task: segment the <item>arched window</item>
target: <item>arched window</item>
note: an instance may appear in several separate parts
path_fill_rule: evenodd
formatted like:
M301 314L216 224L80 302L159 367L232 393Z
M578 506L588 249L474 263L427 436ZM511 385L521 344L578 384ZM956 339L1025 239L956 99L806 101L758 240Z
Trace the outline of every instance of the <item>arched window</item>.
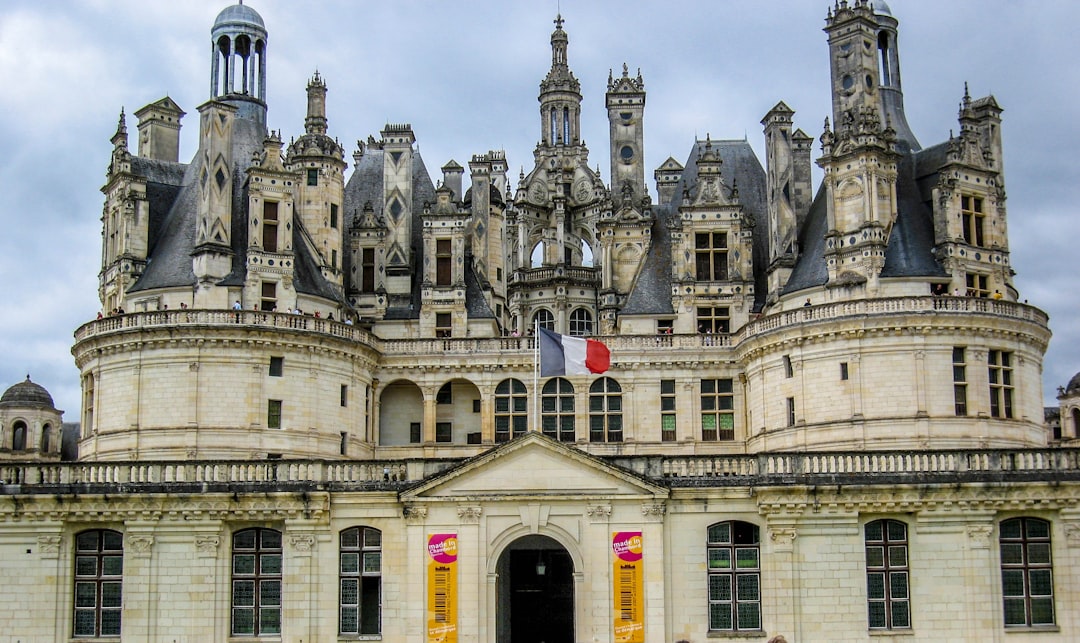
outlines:
M583 240L582 245L582 258L581 265L585 267L592 267L594 264L594 254L591 246L588 242Z
M569 323L569 334L572 336L587 336L593 334L593 319L590 311L584 308L577 308L571 312Z
M563 112L563 142L566 144L570 144L571 140L570 129L570 111L568 107L564 107Z
M911 629L910 610L907 527L904 523L894 520L877 520L866 524L864 529L865 541L868 609L868 627L875 630Z
M999 537L1005 627L1025 627L1053 625L1055 621L1054 612L1050 522L1034 518L1016 518L1001 522Z
M723 632L761 629L761 616L759 536L759 527L739 520L712 524L708 529L707 539L709 630Z
M381 531L368 527L354 527L340 532L339 591L339 634L344 635L376 635L381 633Z
M623 442L622 405L622 394L621 387L615 379L604 377L594 381L590 387L589 406L590 436L590 442Z
M232 635L258 636L281 633L282 545L282 533L273 529L253 528L236 532L232 539Z
M533 318L533 323L532 327L538 326L547 330L555 331L555 321L554 316L548 309L540 309L535 314Z
M525 386L519 379L506 379L499 383L495 390L495 443L507 442L513 437L524 434L527 430L527 391Z
M73 634L77 637L92 637L121 636L123 552L123 533L110 530L88 530L75 535L74 614Z
M1074 408L1071 413L1072 421L1072 437L1076 438L1080 436L1080 409Z
M13 425L13 434L12 451L26 451L27 429L25 422L17 421Z
M572 384L564 378L554 378L546 382L542 390L541 402L542 412L542 430L544 434L564 442L573 442L575 438L574 416L575 412L574 389Z
M42 429L40 445L40 453L49 453L50 443L52 439L52 428L50 424L45 424Z
M540 267L544 264L545 246L544 242L539 242L534 246L530 255L530 267L535 268Z

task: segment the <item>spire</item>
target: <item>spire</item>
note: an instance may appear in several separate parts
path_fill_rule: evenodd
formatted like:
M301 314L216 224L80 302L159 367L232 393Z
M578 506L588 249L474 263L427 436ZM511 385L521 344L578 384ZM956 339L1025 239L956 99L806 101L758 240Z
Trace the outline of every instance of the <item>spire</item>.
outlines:
M126 124L126 116L123 108L121 108L116 131L111 140L116 150L128 150L128 136Z
M326 85L317 69L307 85L307 115L305 121L305 133L310 134L318 134L325 135L327 131L326 106L325 104L327 91Z

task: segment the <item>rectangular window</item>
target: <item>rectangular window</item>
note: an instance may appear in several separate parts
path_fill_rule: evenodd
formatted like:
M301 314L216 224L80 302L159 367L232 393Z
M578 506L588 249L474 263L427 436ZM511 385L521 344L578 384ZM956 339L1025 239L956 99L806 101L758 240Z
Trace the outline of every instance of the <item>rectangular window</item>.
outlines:
M980 247L985 247L984 229L985 215L983 208L983 198L971 196L961 196L961 212L963 228L963 236L966 243Z
M348 385L342 384L340 387L340 407L348 407Z
M317 186L319 174L318 169L314 168L307 169L307 182L306 180L308 186Z
M1001 522L999 534L1004 620L1006 627L1021 627L1047 626L1055 624L1052 571L1050 522L1035 518L1015 518Z
M336 270L338 266L338 254L336 249L331 249L331 268Z
M791 359L789 355L784 355L782 358L786 378L793 378L793 368Z
M330 227L333 229L337 229L339 224L338 222L339 216L339 209L337 204L330 204Z
M263 214L262 245L265 252L277 252L278 246L278 202L272 201L265 201L263 204Z
M381 531L368 527L356 527L340 532L339 589L339 633L343 635L377 635L381 633Z
M415 422L410 424L410 443L417 444L422 443L422 430L421 423Z
M661 439L665 442L673 442L677 440L676 429L676 393L675 380L660 380L660 387L661 431Z
M796 409L795 398L791 397L786 398L787 420L787 426L791 427L796 424Z
M436 404L445 405L453 404L453 392L451 383L446 383L438 391L436 395Z
M730 311L729 307L697 307L697 315L698 329L700 333L710 334L727 333L730 331Z
M361 291L365 293L373 293L375 290L375 248L363 248L361 252L361 269L362 273L361 280Z
M1010 351L990 350L988 359L990 404L990 413L992 417L1009 419L1013 418L1013 399L1012 360Z
M448 422L436 422L436 442L441 443L451 443L453 440L452 423Z
M436 313L436 327L435 329L436 337L441 338L448 338L452 336L452 317L450 313Z
M868 615L868 627L874 630L911 629L907 529L904 523L894 520L877 520L867 524L864 528L867 581Z
M696 280L701 281L724 281L728 279L727 262L727 234L723 232L713 232L709 233L695 233L695 240Z
M967 296L972 297L986 298L990 296L988 284L988 277L984 275L968 273L966 276Z
M123 533L109 530L93 530L80 533L75 537L74 623L73 632L75 637L92 637L121 636L123 553Z
M700 381L701 393L700 397L701 409L701 441L721 441L734 440L734 408L733 379L704 379Z
M347 432L340 432L340 436L339 451L340 455L347 455L347 449L348 437Z
M232 546L232 600L231 631L234 636L280 635L281 631L282 583L282 533L273 529L255 528L240 531L234 534Z
M841 362L840 365L840 379L844 381L849 380L849 366L847 362Z
M436 240L436 286L450 286L452 283L452 244L451 240L445 239Z
M269 312L275 310L276 306L276 283L265 281L261 283L261 297L260 306L261 310Z
M282 426L282 400L268 400L267 415L267 427L271 429L280 429Z
M283 374L283 362L284 358L279 356L273 356L270 358L269 369L269 375L275 377L281 377Z
M956 416L967 416L967 389L966 366L966 351L964 347L954 347L952 357L954 389L954 412Z

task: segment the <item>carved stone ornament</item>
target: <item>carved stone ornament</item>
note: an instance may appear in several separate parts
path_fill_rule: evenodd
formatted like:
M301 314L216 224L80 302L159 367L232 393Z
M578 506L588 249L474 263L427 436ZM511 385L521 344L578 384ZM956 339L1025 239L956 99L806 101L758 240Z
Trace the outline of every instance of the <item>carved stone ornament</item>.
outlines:
M482 514L482 507L478 506L461 506L457 511L459 519L462 523L477 524L479 521Z
M414 523L421 523L426 519L428 511L427 507L419 506L406 506L403 510L403 514L407 522Z
M971 548L976 549L988 549L990 546L990 539L993 532L993 527L989 525L969 525L967 528L967 534L969 538Z
M154 541L154 537L149 535L127 535L125 548L133 552L134 557L141 558L149 558Z
M642 506L642 513L647 522L662 522L666 513L666 506L663 504L647 504Z
M216 555L220 544L220 537L216 535L200 535L195 537L194 543L197 552L200 557L212 557Z
M307 533L294 533L289 535L289 542L291 547L297 555L310 555L315 545L316 540L313 534Z
M770 540L775 544L776 551L785 552L789 552L793 550L793 545L794 541L797 537L797 529L790 527L784 527L780 528L771 528L769 531Z
M589 506L586 511L591 522L597 523L606 522L610 519L611 513L611 507L607 505L597 505L593 506Z
M38 547L40 555L44 558L54 558L58 557L62 540L61 536L57 535L39 535L37 539Z
M1067 546L1071 548L1080 547L1080 524L1071 522L1067 522L1064 524L1064 528Z

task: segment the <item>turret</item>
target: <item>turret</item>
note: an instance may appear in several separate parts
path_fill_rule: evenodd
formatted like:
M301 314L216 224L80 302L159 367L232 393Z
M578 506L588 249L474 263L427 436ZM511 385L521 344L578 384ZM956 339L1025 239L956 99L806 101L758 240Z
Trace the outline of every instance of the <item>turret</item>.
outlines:
M608 114L610 137L610 184L613 191L622 193L629 184L631 195L638 200L646 194L644 175L643 117L646 95L640 69L635 79L629 76L627 67L624 63L621 77L614 80L609 70L608 88L605 98Z
M238 4L226 8L218 15L212 28L211 98L231 103L238 111L238 117L251 119L262 124L266 123L266 90L267 68L266 62L268 34L261 16L249 6Z
M575 145L580 142L580 107L582 99L579 82L570 71L567 58L568 36L562 28L563 20L559 14L555 20L556 28L551 37L552 59L551 69L540 85L541 91L539 96L542 134L542 144L546 146Z

